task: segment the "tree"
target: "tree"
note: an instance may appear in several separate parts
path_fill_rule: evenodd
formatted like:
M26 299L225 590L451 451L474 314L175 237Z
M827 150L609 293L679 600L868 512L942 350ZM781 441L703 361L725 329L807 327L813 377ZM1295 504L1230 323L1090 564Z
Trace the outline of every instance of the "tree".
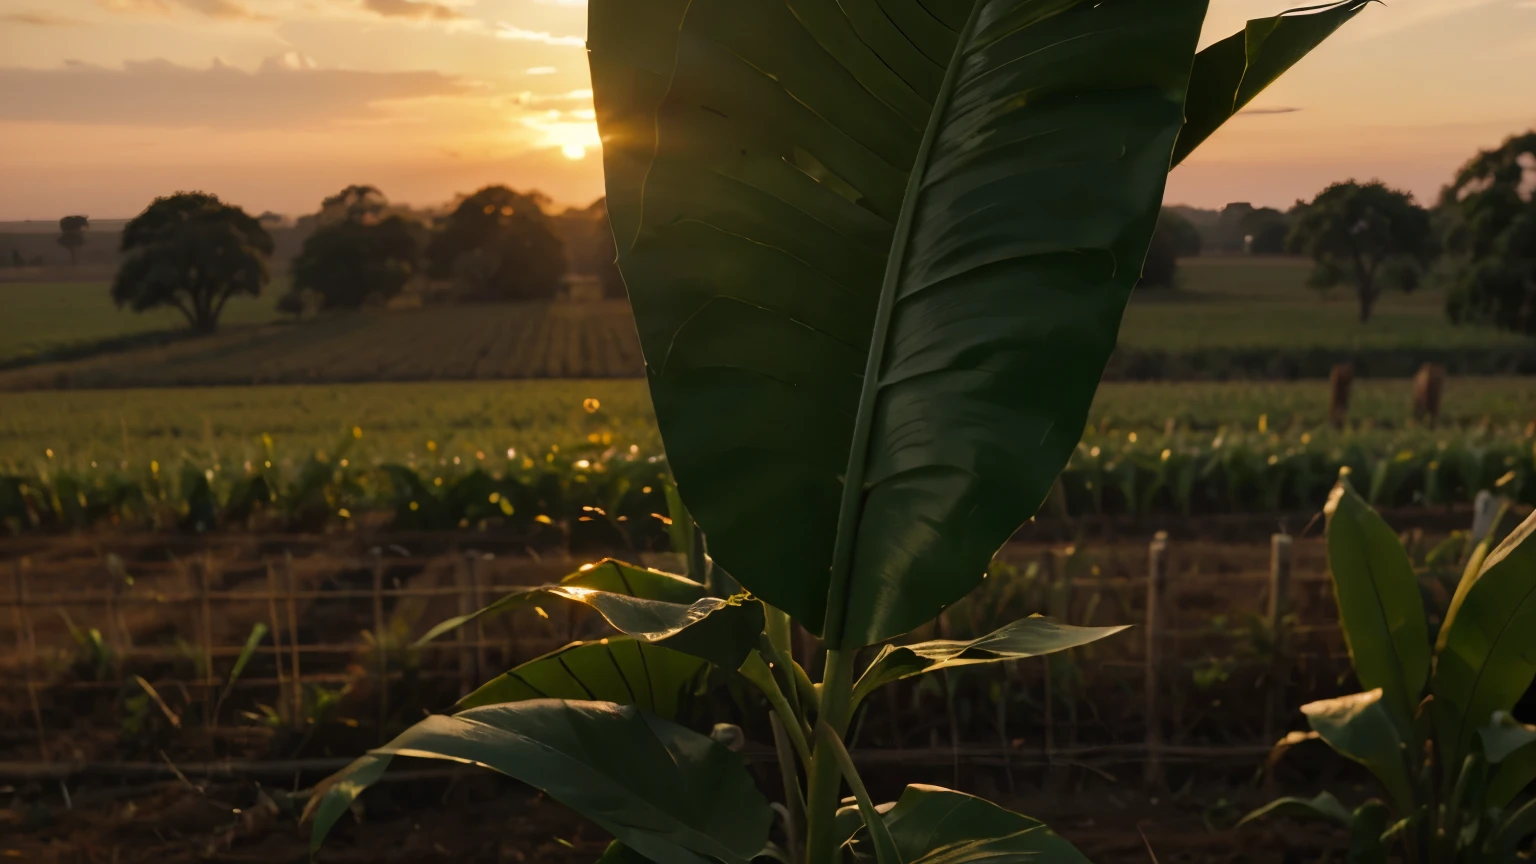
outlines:
M127 306L136 312L167 306L180 310L196 333L212 333L228 300L239 293L258 297L270 278L267 261L274 251L272 239L257 221L240 208L223 203L216 195L199 192L181 192L158 199L125 226L121 246L124 258L110 292L118 307Z
M351 186L336 195L326 198L316 219L320 225L305 241L292 266L292 294L299 298L296 302L285 297L279 309L295 315L305 307L301 299L306 292L318 298L320 309L358 308L368 302L387 299L399 293L415 273L419 255L418 226L397 215L386 215L387 201L375 187Z
M1447 299L1447 314L1455 322L1485 322L1521 333L1536 335L1536 131L1510 138L1497 149L1481 152L1459 171L1453 183L1442 192L1441 205L1444 245L1448 253L1451 286Z
M84 232L89 226L88 217L81 215L72 215L61 218L59 224L61 233L57 242L67 250L70 256L72 267L77 263L77 250L86 243Z
M1187 218L1168 208L1162 208L1151 241L1138 288L1151 287L1170 288L1174 286L1178 258L1200 255L1202 241L1198 230Z
M554 219L555 229L565 248L567 272L597 278L602 285L604 297L608 299L624 299L626 295L623 281L616 263L616 249L606 207L606 198L600 198L586 208L568 208Z
M554 232L552 222L542 207L549 201L538 193L522 194L502 186L490 186L463 200L444 221L440 231L433 237L427 250L433 276L455 279L470 298L489 300L528 300L553 299L561 289L564 270L564 253L561 241Z
M1286 241L1289 230L1289 223L1283 213L1276 209L1266 207L1255 209L1243 216L1239 223L1243 238L1244 251L1251 255L1280 255L1286 253Z
M1331 185L1309 203L1300 205L1286 241L1288 250L1309 255L1316 264L1309 281L1312 286L1325 289L1342 283L1353 286L1359 298L1359 321L1368 322L1374 305L1386 287L1395 286L1407 291L1415 288L1434 251L1429 213L1415 203L1410 193L1394 190L1377 181L1361 184L1350 181Z

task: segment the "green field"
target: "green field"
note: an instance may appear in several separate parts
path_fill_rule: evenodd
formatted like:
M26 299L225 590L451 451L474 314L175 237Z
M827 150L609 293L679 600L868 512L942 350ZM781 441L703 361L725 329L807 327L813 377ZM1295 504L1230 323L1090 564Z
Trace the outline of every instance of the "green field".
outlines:
M628 306L615 302L543 304L439 305L420 309L334 314L296 324L270 324L273 289L263 298L232 302L224 330L216 335L0 372L0 389L197 386L330 382L460 380L555 377L638 377L643 365ZM1429 290L1383 297L1372 322L1359 324L1353 297L1345 289L1322 295L1305 287L1307 263L1293 259L1199 258L1182 262L1179 290L1141 292L1127 310L1112 378L1199 378L1318 377L1343 356L1359 356L1368 375L1405 377L1427 359L1445 363L1454 371L1483 374L1520 365L1536 368L1536 344L1513 333L1451 325L1444 319L1442 295ZM174 312L139 316L112 307L105 284L31 285L0 285L0 361L176 325Z
M262 452L261 435L270 435L279 451L299 455L330 448L356 426L365 432L359 448L377 459L392 460L425 454L430 440L440 456L541 449L584 439L595 430L608 431L614 443L654 452L660 448L646 389L641 381L584 380L536 381L463 382L81 391L41 391L0 394L0 465L31 471L47 460L46 451L54 451L53 465L162 461L186 457L242 462ZM1089 419L1097 429L1162 430L1171 418L1176 427L1207 432L1219 429L1256 430L1262 414L1267 428L1278 431L1313 429L1323 424L1327 411L1327 384L1306 382L1108 383L1102 386ZM1443 405L1443 426L1522 425L1536 419L1536 383L1522 377L1448 380ZM1351 417L1364 426L1396 428L1408 425L1411 385L1403 380L1358 382ZM598 412L589 414L582 405L586 398L598 399Z
M65 349L76 349L96 342L151 333L185 329L185 318L176 310L164 309L138 314L112 304L108 282L0 282L0 365ZM222 320L233 325L264 322L277 318L273 299L287 289L285 285L273 284L261 298L240 297L229 300Z

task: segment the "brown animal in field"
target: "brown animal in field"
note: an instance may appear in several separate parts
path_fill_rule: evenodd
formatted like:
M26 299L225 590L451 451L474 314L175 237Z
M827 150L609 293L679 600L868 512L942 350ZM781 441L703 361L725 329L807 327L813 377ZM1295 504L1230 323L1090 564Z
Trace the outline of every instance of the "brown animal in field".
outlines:
M1347 418L1354 375L1353 365L1349 363L1335 364L1331 371L1330 382L1329 423L1336 428L1342 428Z
M1424 363L1413 380L1413 415L1415 419L1421 421L1427 418L1432 423L1436 422L1439 414L1445 376L1445 369L1441 364Z

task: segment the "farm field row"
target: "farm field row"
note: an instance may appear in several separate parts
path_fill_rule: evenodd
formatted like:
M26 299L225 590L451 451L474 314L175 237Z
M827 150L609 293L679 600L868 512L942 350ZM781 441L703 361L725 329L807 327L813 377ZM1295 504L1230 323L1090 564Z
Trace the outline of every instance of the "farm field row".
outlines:
M260 454L264 434L284 453L305 453L330 447L356 426L367 432L356 446L372 458L393 460L424 451L429 440L445 455L465 455L514 447L533 450L584 439L593 431L609 432L613 440L652 451L660 448L645 383L635 380L522 380L493 382L453 382L76 391L40 391L0 394L0 466L33 470L43 461L58 467L82 467L92 461L141 463L192 456L243 460ZM1327 418L1328 389L1324 381L1260 382L1105 383L1100 389L1088 419L1092 430L1161 431L1169 427L1215 434L1219 429L1268 430L1291 433L1319 429ZM1517 426L1536 421L1536 381L1526 378L1451 378L1446 383L1440 426ZM1357 426L1381 429L1410 426L1411 381L1397 379L1356 382L1350 419ZM595 414L582 407L587 399L597 400Z
M270 296L232 302L226 328L216 335L99 353L93 356L0 372L0 389L242 385L274 383L448 380L560 377L639 377L643 365L628 305L621 302L471 305L330 315L298 322L274 323ZM1536 348L1518 335L1480 328L1451 326L1444 318L1441 294L1427 290L1384 297L1372 322L1356 322L1353 301L1344 290L1322 295L1305 287L1306 263L1289 259L1196 258L1183 262L1179 290L1141 292L1128 308L1111 376L1129 378L1317 377L1342 356L1358 356L1374 374L1408 375L1425 359L1439 359L1458 371L1486 373L1536 366ZM162 314L139 316L113 308L104 283L0 285L0 364L113 338L168 330L178 322Z

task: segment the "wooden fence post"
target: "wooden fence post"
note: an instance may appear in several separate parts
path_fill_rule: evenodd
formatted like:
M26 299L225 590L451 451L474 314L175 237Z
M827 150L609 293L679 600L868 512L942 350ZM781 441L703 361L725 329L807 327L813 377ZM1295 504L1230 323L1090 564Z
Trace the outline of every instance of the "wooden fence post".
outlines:
M1160 702L1162 631L1164 625L1161 606L1167 578L1167 533L1159 530L1149 545L1149 560L1145 620L1145 654L1146 758L1143 784L1150 790L1160 789L1164 783L1162 752L1164 743Z
M1041 664L1043 679L1044 752L1047 763L1052 761L1055 748L1055 731L1054 684L1050 656L1045 656ZM1041 571L1045 582L1047 594L1047 603L1053 605L1058 583L1058 557L1054 550L1048 550L1041 556Z
M380 742L387 740L386 725L389 707L388 639L390 638L384 613L383 588L385 569L382 557L382 550L376 548L371 551L372 563L372 615L378 666L378 708L377 735Z
M303 682L300 658L300 628L297 613L296 590L296 579L291 551L284 551L284 565L286 588L286 602L289 628L290 662L292 677L292 705L293 711L291 723L295 728L304 728L304 707Z
M276 702L279 715L286 715L290 709L291 702L285 670L286 661L284 655L284 628L277 604L278 590L276 570L269 559L266 564L270 628L272 635L274 664L278 686L278 698Z
M23 667L23 679L34 720L39 747L44 762L51 762L33 674L36 666L36 641L29 609L23 561L19 560L13 563L13 589L14 595L13 618L16 631L18 651Z
M475 619L474 636L476 645L475 658L475 675L473 685L477 687L484 682L491 668L486 632L486 619L482 616ZM473 605L472 611L478 611L486 605L484 586L485 578L484 568L480 564L485 555L472 549L468 555L467 570Z
M470 629L465 627L459 627L455 635L459 647L458 658L461 697L469 694L475 685L476 675L475 664L476 656L470 645ZM466 616L474 612L470 568L467 556L458 552L456 546L452 551L459 616Z
M214 668L213 627L210 598L210 584L212 565L212 552L205 552L199 570L199 591L201 626L200 633L204 670L203 713L205 729L217 724L217 718L213 716L216 694L216 688Z
M1293 541L1289 533L1272 534L1269 582L1269 607L1268 611L1271 645L1271 660L1263 726L1265 743L1277 741L1279 727L1283 726L1284 697L1289 676L1288 651L1285 617L1289 611L1290 591L1293 563Z

